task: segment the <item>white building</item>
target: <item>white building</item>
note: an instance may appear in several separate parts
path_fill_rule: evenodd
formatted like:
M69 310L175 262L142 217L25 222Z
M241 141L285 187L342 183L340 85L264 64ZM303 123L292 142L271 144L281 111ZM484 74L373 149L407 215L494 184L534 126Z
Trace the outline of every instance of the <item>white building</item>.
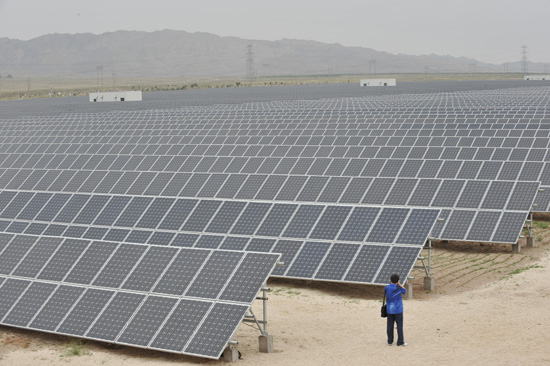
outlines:
M116 92L105 92L89 93L89 102L115 102L122 101L120 102L129 101L142 101L142 91L120 91Z
M541 81L544 80L550 80L550 75L525 75L524 78L524 80L537 80Z
M392 78L388 78L390 79L361 79L360 82L360 86L396 86L396 79Z

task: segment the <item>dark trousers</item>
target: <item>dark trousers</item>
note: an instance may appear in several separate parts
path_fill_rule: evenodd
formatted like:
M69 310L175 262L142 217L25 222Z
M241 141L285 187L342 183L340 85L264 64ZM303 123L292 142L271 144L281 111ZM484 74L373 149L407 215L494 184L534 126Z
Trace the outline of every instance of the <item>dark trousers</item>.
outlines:
M398 346L404 344L403 327L403 312L398 314L387 314L387 328L388 344L392 344L394 339L394 323L398 324L397 325L397 329L398 337L397 344Z

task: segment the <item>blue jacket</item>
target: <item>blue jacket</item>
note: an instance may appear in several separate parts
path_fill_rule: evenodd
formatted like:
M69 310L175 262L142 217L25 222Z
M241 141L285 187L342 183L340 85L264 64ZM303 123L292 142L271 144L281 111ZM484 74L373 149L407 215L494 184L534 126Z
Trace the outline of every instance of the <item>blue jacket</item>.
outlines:
M386 300L387 306L387 314L398 314L403 313L403 305L402 298L401 294L406 294L406 288L399 287L395 284L390 284L385 287Z

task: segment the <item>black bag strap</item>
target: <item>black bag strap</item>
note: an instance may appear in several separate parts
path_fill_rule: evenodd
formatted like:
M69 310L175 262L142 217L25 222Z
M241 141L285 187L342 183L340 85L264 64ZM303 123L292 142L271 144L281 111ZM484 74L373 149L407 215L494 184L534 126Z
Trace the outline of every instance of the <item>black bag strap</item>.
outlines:
M386 303L386 292L384 287L384 291L383 304L384 306Z

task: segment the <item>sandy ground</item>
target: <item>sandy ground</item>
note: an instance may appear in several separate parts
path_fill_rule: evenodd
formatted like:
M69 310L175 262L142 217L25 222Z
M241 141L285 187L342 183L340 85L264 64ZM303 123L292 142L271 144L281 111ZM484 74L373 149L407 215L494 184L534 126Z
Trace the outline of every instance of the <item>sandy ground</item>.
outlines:
M510 246L485 245L462 243L437 243L433 253L434 276L436 280L436 290L430 293L423 290L421 284L423 273L419 270L414 271L414 299L405 301L405 339L410 345L406 347L386 346L385 319L380 317L382 287L281 280L270 281L269 285L272 289L269 302L269 331L275 338L275 354L258 353L258 330L243 324L239 328L235 337L243 356L238 365L356 365L372 364L441 365L539 365L550 364L548 345L550 330L550 316L547 310L550 302L550 233L546 229L538 248L523 248L520 255L511 255ZM97 342L86 342L73 348L78 355L70 355L71 338L0 326L0 365L113 365L225 364L223 362L125 347L111 348ZM254 304L255 313L261 313L261 303Z

